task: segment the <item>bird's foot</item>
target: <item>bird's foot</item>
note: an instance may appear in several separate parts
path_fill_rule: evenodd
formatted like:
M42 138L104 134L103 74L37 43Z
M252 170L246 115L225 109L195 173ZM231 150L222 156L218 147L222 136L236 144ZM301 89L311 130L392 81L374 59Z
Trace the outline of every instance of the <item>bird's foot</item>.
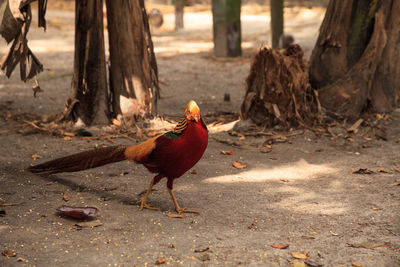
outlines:
M140 200L136 203L140 203L139 211L140 210L146 209L153 210L157 210L159 209L148 204L142 199Z
M183 208L176 208L176 210L178 214L185 213L199 213L199 211L195 210L191 210Z

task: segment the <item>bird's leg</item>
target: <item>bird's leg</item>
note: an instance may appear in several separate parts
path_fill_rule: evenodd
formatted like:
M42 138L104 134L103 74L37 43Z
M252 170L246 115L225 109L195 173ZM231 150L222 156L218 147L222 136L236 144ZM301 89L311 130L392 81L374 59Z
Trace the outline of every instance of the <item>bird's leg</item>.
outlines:
M153 185L154 185L155 179L157 177L154 177L151 181L149 186L145 194L137 203L141 203L140 204L139 210L142 210L144 208L152 210L158 210L158 208L153 207L149 205L146 203L149 195L151 193Z
M172 199L173 202L176 210L179 213L177 214L186 213L199 213L199 211L195 210L190 210L183 208L180 207L175 197L172 189L168 188L168 190Z

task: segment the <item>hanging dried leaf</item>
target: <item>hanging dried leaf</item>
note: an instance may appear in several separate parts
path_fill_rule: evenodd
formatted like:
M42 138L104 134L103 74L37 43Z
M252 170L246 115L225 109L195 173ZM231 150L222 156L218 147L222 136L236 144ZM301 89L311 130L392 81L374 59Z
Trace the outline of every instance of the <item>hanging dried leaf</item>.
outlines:
M237 161L233 161L232 165L236 168L238 169L242 169L247 167L246 165L242 163Z
M32 85L32 89L34 93L34 98L36 98L36 97L39 92L43 92L43 91L40 86L41 85L37 84L33 86Z
M289 244L274 244L272 245L271 246L271 247L279 249L285 249L289 247Z

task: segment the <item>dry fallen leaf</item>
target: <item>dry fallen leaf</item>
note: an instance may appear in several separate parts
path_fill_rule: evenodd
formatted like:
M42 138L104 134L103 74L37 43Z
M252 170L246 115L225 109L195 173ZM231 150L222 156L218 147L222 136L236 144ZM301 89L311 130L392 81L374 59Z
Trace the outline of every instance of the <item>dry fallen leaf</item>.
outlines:
M260 152L264 153L268 153L272 152L272 149L267 147L262 147L260 150Z
M235 153L235 151L231 151L221 150L221 152L220 150L221 154L226 155L234 155Z
M373 171L366 168L360 168L356 170L354 170L353 169L352 174L371 174L375 173Z
M399 248L389 245L382 245L378 247L380 247L389 248L395 250L396 252Z
M121 126L122 125L121 121L118 120L114 118L113 120L112 118L112 123L117 126Z
M192 169L188 172L192 174L197 174L197 171L194 169Z
M306 264L302 261L295 260L290 263L290 267L306 267Z
M4 250L3 252L2 250L2 255L8 257L8 258L13 257L17 256L16 255L16 253L12 250Z
M289 182L289 180L287 179L281 178L280 181L285 182Z
M199 259L199 260L203 261L207 261L210 260L210 255L207 253L205 253L198 257Z
M379 245L371 242L364 242L360 243L347 243L347 244L349 247L360 248L373 249L377 247L379 247Z
M35 153L36 154L34 154L31 156L34 161L38 159L39 158L41 158L41 156Z
M65 141L71 141L72 139L70 136L66 136L62 139Z
M155 263L155 265L160 265L165 263L167 261L162 257L161 257L157 259Z
M271 246L271 247L279 249L285 249L289 247L289 244L274 244L272 245Z
M398 172L400 173L400 167L395 167L394 169Z
M378 170L378 172L385 173L389 173L387 174L393 173L391 171L386 169L382 167L381 166Z
M352 262L352 266L357 267L362 267L362 265L358 263Z
M169 213L165 215L169 216L167 217L174 218L184 218L187 216L183 214L175 214Z
M209 247L205 247L207 248L202 248L194 250L195 253L200 253L205 252L209 250Z
M64 134L63 132L64 136L74 137L76 135L74 133L68 132L64 132Z
M295 252L293 252L291 253L292 257L299 259L307 259L308 257L308 255L306 254Z
M400 179L398 179L392 184L390 185L394 186L400 186Z
M358 131L358 129L361 124L361 123L365 120L361 118L355 122L351 127L347 129L348 132L352 132L357 133Z
M65 202L69 201L69 200L68 196L64 193L63 194L63 199Z
M247 167L246 165L237 161L233 161L232 165L236 168L238 169L242 169Z
M24 262L27 260L21 257L18 257L17 260L19 262Z

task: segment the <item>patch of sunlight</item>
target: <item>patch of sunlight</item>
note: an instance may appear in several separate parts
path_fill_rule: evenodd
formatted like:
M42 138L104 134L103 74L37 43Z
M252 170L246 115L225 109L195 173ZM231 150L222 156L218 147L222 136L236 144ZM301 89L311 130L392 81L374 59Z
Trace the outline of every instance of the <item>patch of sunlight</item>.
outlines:
M195 42L185 41L183 42L179 41L174 41L166 45L160 45L156 44L154 48L155 53L159 55L166 56L170 56L178 54L183 54L187 53L188 54L206 52L214 50L214 46L213 42ZM242 42L242 49L250 48L254 46L255 45L251 42Z
M290 212L313 214L333 215L342 214L348 211L348 203L342 198L341 193L343 190L343 183L339 180L335 179L330 182L329 194L326 187L322 188L301 183L292 183L295 181L317 179L323 175L336 173L337 169L332 167L328 164L315 164L309 163L302 158L298 161L293 163L272 167L263 165L256 168L233 175L223 175L206 179L202 182L209 183L234 184L240 182L251 183L256 182L279 181L280 183L272 188L266 185L264 190L256 194L265 195L265 199L269 198L271 192L281 195L278 201L268 203L269 208L276 208L286 210ZM261 210L265 203L260 202Z
M204 182L209 183L225 183L248 182L263 182L271 180L275 180L279 181L280 179L295 180L301 180L314 178L319 175L332 173L336 171L335 169L331 167L327 164L311 164L302 159L297 162L288 164L271 168L271 167L264 166L263 168L257 168L246 171L236 175L225 175L206 179Z
M67 40L67 41L61 38L59 39L49 39L33 40L29 40L29 46L34 53L59 52L73 52L74 50L74 43Z
M324 192L316 191L312 191L312 189L305 188L294 186L287 185L273 190L276 192L282 192L289 193L293 196L285 198L275 204L273 204L281 209L285 209L290 211L306 213L319 214L329 215L336 214L340 214L344 213L348 209L348 205L342 200L338 201L335 197L335 190L331 190L329 195ZM336 183L337 186L342 183Z

